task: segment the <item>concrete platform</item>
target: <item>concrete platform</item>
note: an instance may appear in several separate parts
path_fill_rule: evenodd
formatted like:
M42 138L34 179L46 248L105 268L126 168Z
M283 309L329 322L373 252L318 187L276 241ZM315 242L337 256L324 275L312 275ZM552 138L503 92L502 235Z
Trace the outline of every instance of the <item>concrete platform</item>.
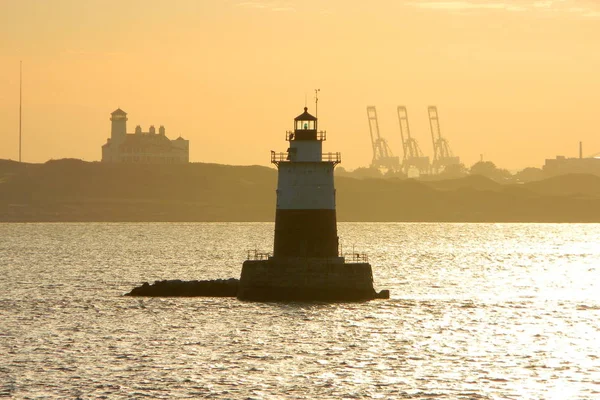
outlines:
M371 265L367 263L346 263L342 257L328 258L271 258L267 260L248 260L244 262L237 295L238 299L252 301L348 301L364 301L382 298L389 298L389 291L376 292L373 286L373 279Z

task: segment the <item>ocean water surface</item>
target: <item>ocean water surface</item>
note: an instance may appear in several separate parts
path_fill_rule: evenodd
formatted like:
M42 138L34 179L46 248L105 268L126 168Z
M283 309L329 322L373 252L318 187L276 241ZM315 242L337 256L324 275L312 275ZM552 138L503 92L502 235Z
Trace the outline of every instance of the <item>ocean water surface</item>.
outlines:
M132 298L121 296L142 282L166 279L206 279L238 277L248 249L272 251L273 223L86 223L78 224L0 224L0 398L138 398L363 399L600 399L600 224L472 224L340 223L338 229L345 252L367 252L372 265L377 289L391 289L392 299L358 303L249 303L230 298Z

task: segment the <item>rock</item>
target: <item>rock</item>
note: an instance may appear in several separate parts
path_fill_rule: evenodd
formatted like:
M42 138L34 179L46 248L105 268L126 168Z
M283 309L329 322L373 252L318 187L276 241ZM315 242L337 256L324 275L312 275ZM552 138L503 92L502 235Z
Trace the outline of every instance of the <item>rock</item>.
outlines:
M217 279L219 280L196 280L192 281L172 280L155 281L152 285L145 282L128 293L124 296L161 297L237 297L239 279L231 278L227 280Z

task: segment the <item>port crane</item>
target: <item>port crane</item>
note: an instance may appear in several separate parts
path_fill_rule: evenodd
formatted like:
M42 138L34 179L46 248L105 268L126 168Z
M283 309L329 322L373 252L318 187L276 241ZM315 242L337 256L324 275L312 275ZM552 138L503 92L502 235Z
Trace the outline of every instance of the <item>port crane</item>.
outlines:
M438 112L436 106L429 106L428 109L429 119L433 145L434 153L432 164L432 169L434 173L438 173L448 166L460 163L460 158L453 155L448 142L441 134Z
M402 169L405 174L408 175L408 171L412 168L416 168L418 170L420 175L430 173L430 160L428 156L424 156L416 140L411 135L406 106L397 106L397 112L398 116L403 149L404 154L402 162Z
M367 112L373 153L373 157L371 167L378 168L383 168L395 171L400 169L399 157L394 156L386 140L380 136L378 120L376 108L375 106L367 106Z

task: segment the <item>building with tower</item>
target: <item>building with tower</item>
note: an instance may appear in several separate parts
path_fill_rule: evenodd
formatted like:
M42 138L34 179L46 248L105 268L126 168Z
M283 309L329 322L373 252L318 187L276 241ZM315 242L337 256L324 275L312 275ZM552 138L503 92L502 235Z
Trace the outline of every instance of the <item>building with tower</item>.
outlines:
M326 132L318 130L318 120L305 109L303 113L294 119L294 130L286 132L286 141L290 142L286 153L271 152L271 162L278 167L278 181L276 193L276 209L273 254L253 253L243 265L238 296L241 300L301 300L344 301L366 300L381 297L374 290L371 266L365 254L356 254L346 257L341 253L337 232L336 209L336 193L334 185L334 167L341 162L341 153L322 153L322 146L326 138Z
M102 147L102 162L117 163L141 163L176 164L189 163L189 141L182 138L181 136L174 140L170 140L166 135L164 126L160 126L157 132L154 126L150 126L148 132L143 132L139 124L135 129L134 133L127 133L127 113L119 108L111 113L111 136Z

